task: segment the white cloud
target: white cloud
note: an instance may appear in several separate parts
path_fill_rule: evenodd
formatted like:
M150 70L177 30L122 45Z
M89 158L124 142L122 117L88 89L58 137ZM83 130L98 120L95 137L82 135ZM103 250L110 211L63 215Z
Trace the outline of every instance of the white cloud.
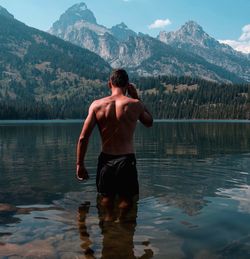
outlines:
M250 41L250 24L247 24L249 25L245 25L242 29L242 33L243 32L239 39L241 41Z
M230 46L234 49L241 52L246 53L250 53L250 41L247 41L243 42L232 40L219 40L220 43L222 43L226 44Z
M234 49L241 52L246 53L250 53L250 24L246 24L242 29L242 33L238 40L219 40L220 43L223 43L229 45Z
M154 21L155 22L148 26L149 29L154 29L163 28L171 24L171 21L168 19L162 20L164 19L158 19Z

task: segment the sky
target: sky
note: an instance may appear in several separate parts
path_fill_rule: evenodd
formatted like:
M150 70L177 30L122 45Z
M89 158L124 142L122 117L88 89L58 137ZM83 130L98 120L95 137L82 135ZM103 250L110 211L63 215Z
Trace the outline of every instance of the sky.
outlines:
M250 0L82 0L0 0L0 5L4 7L19 20L30 26L47 31L66 9L75 4L81 2L85 2L90 10L95 14L98 23L109 28L119 23L124 22L131 30L148 34L154 37L158 35L160 31L174 31L178 29L187 21L193 20L200 24L207 33L216 39L231 45L234 48L244 52L250 52Z

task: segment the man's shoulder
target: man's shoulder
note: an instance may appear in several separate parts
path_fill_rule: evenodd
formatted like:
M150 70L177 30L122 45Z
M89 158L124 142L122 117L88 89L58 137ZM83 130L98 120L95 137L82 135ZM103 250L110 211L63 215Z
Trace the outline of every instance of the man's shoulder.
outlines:
M120 103L120 101L125 104L132 104L139 105L140 107L141 102L140 100L131 98L131 97L124 96L123 98L115 99L110 96L108 96L98 99L94 100L91 105L94 108L96 108L107 104L111 102L115 102L119 101Z
M108 102L109 98L108 96L106 97L105 97L98 99L94 100L91 104L91 107L94 108L94 109L99 107L103 105L103 104Z
M130 97L128 97L129 101L133 103L138 104L140 103L140 100L139 99L135 99Z
M105 97L98 99L97 99L92 102L96 105L98 105L108 102L110 100L110 96L105 96Z
M132 105L137 107L141 107L142 105L141 101L139 99L135 99L130 97L126 97L128 98L127 102L128 100L128 103Z

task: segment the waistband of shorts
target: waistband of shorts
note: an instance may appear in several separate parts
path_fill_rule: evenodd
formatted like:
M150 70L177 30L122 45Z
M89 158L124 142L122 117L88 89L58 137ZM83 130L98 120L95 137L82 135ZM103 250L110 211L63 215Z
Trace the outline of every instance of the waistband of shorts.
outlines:
M99 158L107 160L110 160L122 158L128 158L135 159L135 155L134 153L122 154L117 155L109 154L102 152L101 152L99 156Z

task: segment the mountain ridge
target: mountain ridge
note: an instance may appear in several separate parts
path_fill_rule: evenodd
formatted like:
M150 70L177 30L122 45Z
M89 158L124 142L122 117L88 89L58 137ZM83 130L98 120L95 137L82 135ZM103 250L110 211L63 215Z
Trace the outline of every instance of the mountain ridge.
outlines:
M60 17L58 21L53 24L53 27L58 28L64 28L70 25L73 25L76 21L83 20L94 24L98 24L97 23L96 19L92 11L88 9L86 4L82 2L77 4L76 4L67 9L67 11L63 13Z
M250 60L243 55L235 51L229 46L220 43L206 33L200 25L193 21L188 22L175 32L161 32L157 38L150 37L141 33L137 33L127 27L123 22L110 28L110 29L102 25L86 21L81 16L76 22L65 27L58 27L52 26L49 32L65 40L94 52L103 58L114 68L123 67L129 70L129 72L141 75L155 76L164 74L175 73L172 75L184 75L188 76L201 77L209 80L223 82L233 82L232 78L239 82L246 81L250 81ZM174 57L170 52L170 48L165 46L171 46L173 51L178 56ZM157 45L162 51L156 51L153 47ZM162 57L154 54L159 52L163 53ZM64 12L69 15L71 8ZM189 61L185 57L187 56L191 57ZM156 41L160 42L165 44L156 43ZM60 19L55 23L60 23ZM222 59L227 61L223 63ZM76 7L75 12L78 12Z
M168 45L175 46L186 51L200 56L207 60L210 63L221 67L231 72L236 74L240 74L243 80L250 81L250 62L246 55L235 50L228 45L221 43L207 34L200 25L193 21L189 21L182 26L179 30L172 32L160 32L157 38Z

